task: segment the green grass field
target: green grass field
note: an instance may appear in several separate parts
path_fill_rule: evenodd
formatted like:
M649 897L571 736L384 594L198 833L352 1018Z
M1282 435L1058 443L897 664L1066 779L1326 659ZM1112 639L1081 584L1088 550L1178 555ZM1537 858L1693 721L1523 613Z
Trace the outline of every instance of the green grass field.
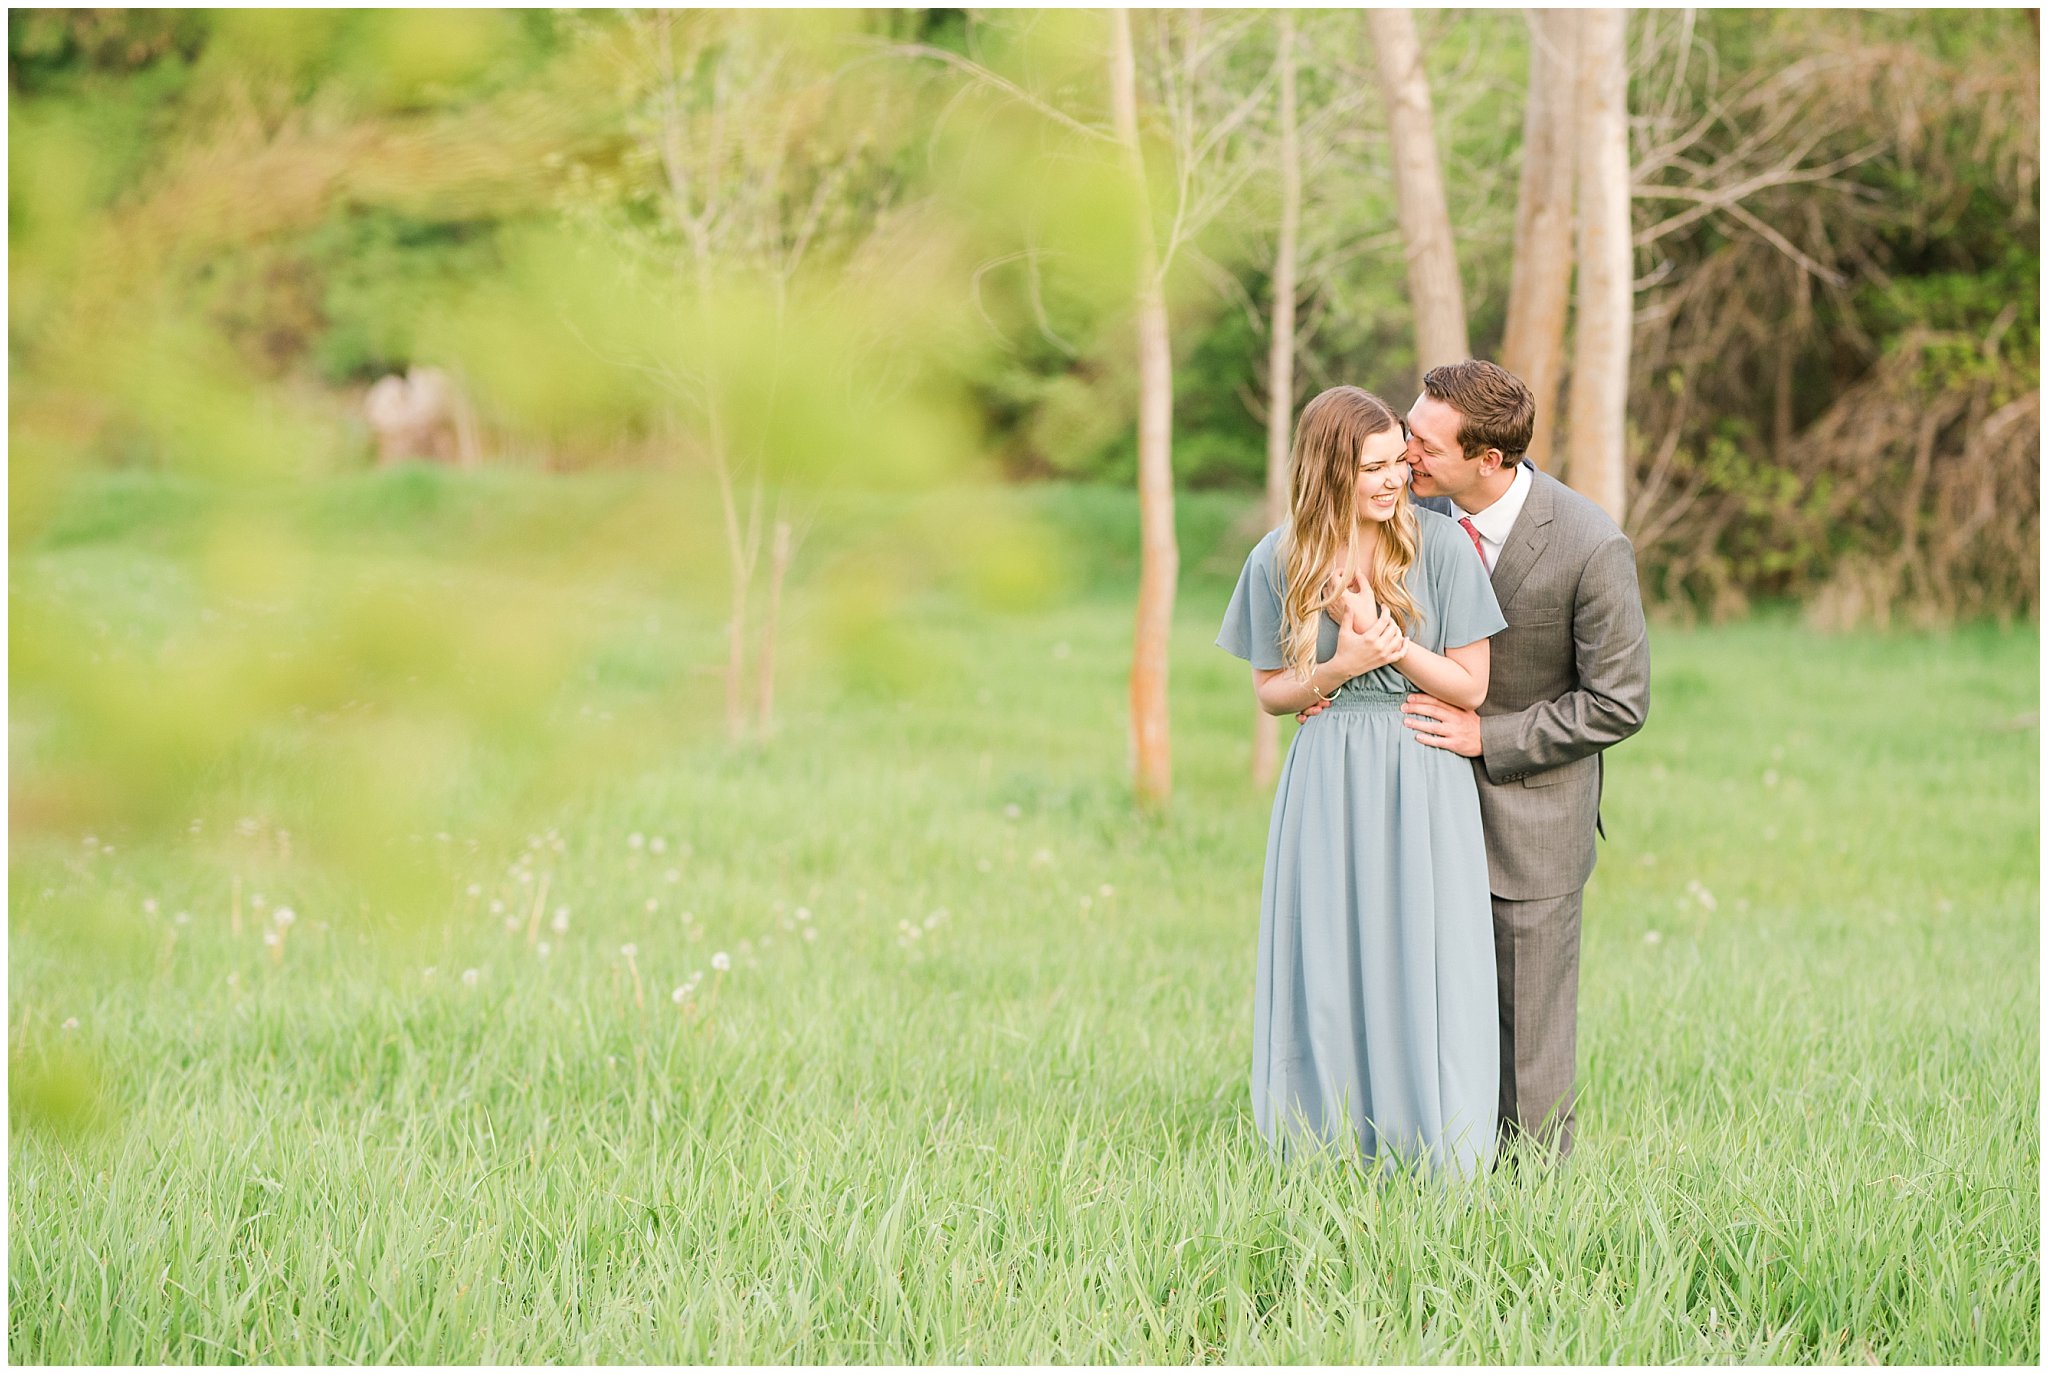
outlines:
M1000 615L936 586L892 627L922 668L898 685L813 654L831 524L799 566L778 736L736 751L705 730L535 807L517 842L455 808L418 841L446 861L446 919L404 938L372 935L284 850L318 849L284 786L258 812L209 814L189 842L16 830L10 889L9 1357L18 1362L2037 1362L2040 1354L2038 631L1816 637L1785 615L1722 628L1657 627L1648 728L1608 757L1608 834L1584 914L1579 1152L1563 1174L1492 1180L1469 1196L1268 1162L1248 1114L1252 978L1268 797L1249 784L1249 674L1209 642L1245 547L1240 500L1187 497L1173 685L1176 801L1163 819L1133 813L1124 714L1135 520L1123 494L1047 489L1004 498L1064 531L1063 578L1033 606ZM182 633L197 608L181 529L192 503L146 485L109 487L12 560L13 591L134 646ZM641 585L606 610L585 704L621 712L674 698L701 712L716 616ZM336 485L318 512L332 537L400 548L552 497L525 479L472 488L381 478ZM219 856L246 851L297 918L275 958L252 903L237 936ZM16 751L54 746L18 717ZM562 933L531 913L571 908Z

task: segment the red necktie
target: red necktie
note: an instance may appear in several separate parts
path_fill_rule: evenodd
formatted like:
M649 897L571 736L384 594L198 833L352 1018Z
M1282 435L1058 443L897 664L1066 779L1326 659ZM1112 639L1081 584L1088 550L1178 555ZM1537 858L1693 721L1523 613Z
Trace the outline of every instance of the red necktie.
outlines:
M1473 544L1481 559L1482 565L1490 573L1480 535L1470 518L1466 517L1459 521L1472 540Z

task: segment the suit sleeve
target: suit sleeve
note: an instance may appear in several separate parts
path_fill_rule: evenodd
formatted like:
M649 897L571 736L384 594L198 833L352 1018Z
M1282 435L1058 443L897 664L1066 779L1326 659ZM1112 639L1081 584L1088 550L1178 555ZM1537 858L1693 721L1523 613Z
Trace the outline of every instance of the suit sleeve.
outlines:
M1642 728L1648 712L1650 667L1648 641L1632 546L1618 533L1597 548L1582 572L1573 607L1573 633L1578 687L1553 700L1539 702L1521 711L1481 717L1482 758L1489 777L1494 781L1562 766L1619 742Z

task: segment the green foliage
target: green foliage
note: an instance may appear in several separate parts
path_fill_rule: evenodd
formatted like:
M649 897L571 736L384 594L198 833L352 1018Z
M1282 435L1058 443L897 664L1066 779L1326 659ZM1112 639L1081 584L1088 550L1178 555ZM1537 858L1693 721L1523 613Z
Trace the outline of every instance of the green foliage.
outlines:
M484 448L568 465L711 447L706 399L748 417L799 381L832 380L749 441L796 447L779 472L902 481L987 453L1011 476L1130 483L1136 448L1130 199L1107 128L1099 14L890 10L787 18L587 11L22 11L9 13L11 316L23 517L75 462L294 470L360 459L361 435L340 432L365 381L418 362L460 363L493 430ZM1848 554L1873 554L1903 532L1842 495L1850 454L1822 451L1845 403L1878 382L1945 415L1939 464L1984 464L1972 426L2038 384L2038 74L2024 12L1706 11L1638 14L1633 104L1645 148L1651 119L1723 118L1697 154L1813 132L1805 161L1844 160L1835 175L1755 191L1747 211L1824 269L1816 275L1731 213L1710 215L1645 250L1631 422L1650 583L1707 611L1826 588ZM1140 21L1155 224L1245 170L1217 214L1177 244L1168 282L1175 360L1175 471L1185 491L1262 484L1265 351L1275 213L1270 90L1181 182L1174 148L1270 78L1272 23L1182 15ZM1382 109L1360 15L1302 13L1302 112L1315 125L1308 152L1296 395L1346 381L1405 401L1416 374ZM1474 350L1492 354L1503 329L1529 34L1516 13L1455 11L1419 17ZM1242 28L1168 108L1189 39ZM2030 613L2030 578L1999 556L1966 578L2019 589L2004 613ZM452 174L504 142L519 150L479 191ZM1974 506L1950 493L1904 524L1940 529ZM660 33L678 42L675 81L659 80ZM1991 541L2003 550L2038 539L2029 525ZM606 252L628 264L622 279L589 266ZM1679 203L1641 199L1637 227Z
M195 10L14 8L8 14L10 89L38 93L87 82L99 74L124 75L148 69L162 63L176 68L190 62L202 46L207 29L207 15Z
M400 370L414 359L422 322L447 307L462 286L502 266L492 224L434 223L387 211L366 209L334 215L305 239L305 254L324 280L319 302L322 328L309 342L310 361L319 376L335 384L366 380L386 371Z

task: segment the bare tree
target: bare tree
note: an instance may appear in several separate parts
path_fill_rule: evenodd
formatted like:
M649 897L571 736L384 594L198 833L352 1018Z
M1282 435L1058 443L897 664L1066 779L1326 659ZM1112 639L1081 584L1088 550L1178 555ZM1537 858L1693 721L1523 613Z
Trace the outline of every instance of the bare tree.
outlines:
M1465 310L1439 161L1429 88L1411 11L1404 9L1376 9L1370 12L1371 34L1388 103L1397 207L1405 250L1411 306L1414 312L1418 375L1437 364L1460 360L1469 355Z
M720 297L743 285L765 297L763 330L787 329L799 282L816 257L849 264L882 235L896 189L879 146L887 114L871 109L852 122L827 118L838 73L812 64L778 27L724 14L664 11L627 14L616 47L627 70L648 92L646 115L637 123L646 151L658 165L666 231L650 234L651 253L670 267L699 342L718 338ZM770 417L729 414L724 362L709 354L693 359L665 359L659 367L673 395L695 420L696 437L716 479L730 578L724 710L730 739L743 739L751 712L764 734L773 728L775 653L783 580L808 520L789 516L787 491L774 521L767 621L760 629L759 665L748 670L749 602L760 561L770 465L778 458L760 436ZM813 275L846 282L858 274L843 270Z
M1587 10L1580 19L1578 82L1579 296L1570 399L1567 471L1573 488L1593 499L1619 524L1626 516L1626 409L1633 316L1633 253L1630 229L1630 183L1627 117L1626 10Z
M1300 149L1296 101L1295 25L1292 11L1281 11L1278 42L1280 215L1271 285L1267 403L1266 525L1277 525L1287 518L1294 370L1297 258L1302 195ZM1270 784L1278 773L1279 718L1255 707L1252 773L1260 787Z
M1136 325L1139 372L1138 471L1141 538L1141 572L1135 620L1130 695L1135 785L1141 804L1162 805L1171 795L1171 757L1168 721L1168 646L1178 567L1178 547L1174 525L1171 452L1172 384L1170 341L1157 244L1154 239L1144 156L1139 137L1136 67L1128 9L1112 10L1110 84L1113 122L1129 170L1137 244Z
M1219 276L1222 272L1199 252L1194 240L1262 166L1257 141L1234 136L1265 103L1270 78L1240 91L1223 75L1244 33L1260 20L1258 15L1211 16L1195 10L1147 22L1140 46L1128 9L1109 10L1107 67L1110 121L1106 129L1091 111L1078 110L1071 96L1036 91L1028 74L995 72L974 57L926 45L899 45L895 51L931 58L968 74L979 87L1036 112L1067 135L1079 135L1083 149L1099 139L1116 151L1134 224L1135 267L1132 289L1139 389L1138 423L1141 567L1129 690L1134 788L1141 806L1160 807L1171 797L1171 759L1168 707L1168 650L1179 563L1172 477L1172 364L1165 291L1167 276L1183 260ZM1036 246L1013 255L1039 268ZM1147 156L1147 134L1157 155Z
M1530 62L1511 281L1501 363L1527 383L1536 401L1535 426L1527 456L1539 466L1548 468L1561 378L1572 272L1578 12L1571 10L1529 10Z

